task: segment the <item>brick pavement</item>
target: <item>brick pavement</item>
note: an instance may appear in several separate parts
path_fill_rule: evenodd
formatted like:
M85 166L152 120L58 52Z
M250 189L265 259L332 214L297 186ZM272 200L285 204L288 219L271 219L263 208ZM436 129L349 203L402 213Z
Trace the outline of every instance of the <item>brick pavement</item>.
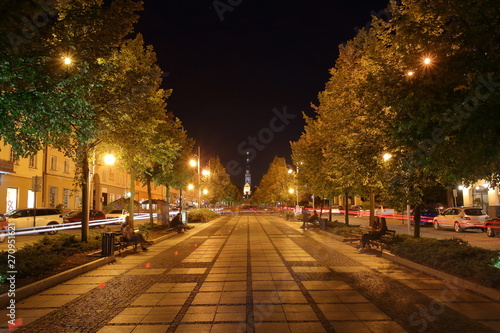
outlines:
M220 218L212 222L198 225L187 233L179 235L154 245L147 251L117 259L116 263L96 269L17 303L17 316L22 319L23 325L17 332L239 332L500 332L500 304L475 295L458 287L411 270L370 254L358 254L352 246L312 231L299 229L300 224L285 221L273 216L243 216ZM0 330L7 331L5 321L0 326Z

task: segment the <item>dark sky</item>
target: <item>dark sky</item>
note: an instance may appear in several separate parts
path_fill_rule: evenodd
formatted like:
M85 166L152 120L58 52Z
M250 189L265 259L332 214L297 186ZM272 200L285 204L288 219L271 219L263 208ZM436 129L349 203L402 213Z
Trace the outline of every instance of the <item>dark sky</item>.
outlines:
M284 157L291 163L289 141L296 141L302 132L304 124L302 113L314 115L310 103L317 103L317 96L329 78L329 69L333 66L338 54L338 45L354 37L356 27L363 27L371 20L370 12L381 16L388 0L353 0L349 1L321 0L270 0L266 1L256 0L144 0L145 7L136 30L144 35L146 43L153 45L158 57L160 68L169 75L164 80L164 88L174 90L168 101L168 109L181 119L189 136L194 138L201 149L202 162L213 156L219 156L231 175L234 183L242 188L244 181L244 171L239 172L238 165L245 166L245 160L242 151L253 147L251 167L253 186L258 185L274 156ZM254 143L249 137L256 138ZM236 166L228 167L231 162Z

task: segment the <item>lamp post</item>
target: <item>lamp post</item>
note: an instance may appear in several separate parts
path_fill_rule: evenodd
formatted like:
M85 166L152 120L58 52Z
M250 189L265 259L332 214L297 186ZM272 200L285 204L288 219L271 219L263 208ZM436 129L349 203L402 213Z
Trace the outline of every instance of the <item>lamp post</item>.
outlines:
M201 205L201 171L200 162L201 150L199 145L198 148L198 152L196 156L195 154L196 160L193 159L189 162L192 167L197 167L197 179L198 197L198 201L197 205L199 209Z
M295 189L294 191L296 195L296 210L300 209L299 208L299 203L298 178L299 168L297 165L296 170L295 174L294 171L292 167L289 167L288 172L290 174L294 174L295 182ZM292 193L294 192L289 192Z

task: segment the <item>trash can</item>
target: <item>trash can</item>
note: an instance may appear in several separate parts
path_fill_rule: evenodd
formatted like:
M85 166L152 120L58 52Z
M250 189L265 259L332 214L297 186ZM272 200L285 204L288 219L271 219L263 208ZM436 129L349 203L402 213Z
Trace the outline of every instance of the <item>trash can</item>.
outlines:
M114 255L114 242L115 234L112 232L101 233L102 237L102 251L101 255L102 257L106 257Z
M320 219L320 229L324 231L325 229L326 231L326 225L327 221L326 219L322 219L321 221Z

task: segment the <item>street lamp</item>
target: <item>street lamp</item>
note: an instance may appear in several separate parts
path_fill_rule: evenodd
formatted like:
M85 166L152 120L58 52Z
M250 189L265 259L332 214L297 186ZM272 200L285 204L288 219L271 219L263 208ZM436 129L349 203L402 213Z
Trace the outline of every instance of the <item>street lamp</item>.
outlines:
M194 188L196 187L192 184L188 184L188 190L192 190L192 201L190 202L194 202L194 196L195 198L194 192Z
M114 155L110 154L106 154L104 157L104 160L105 164L109 165L113 165L114 164L116 159Z
M65 65L69 65L72 64L72 59L69 57L62 57L63 61Z
M201 199L201 177L200 160L201 150L199 145L198 147L198 153L199 154L195 155L196 159L191 159L189 162L190 166L195 167L197 167L197 171L198 193L198 208L202 208L200 207Z
M289 167L288 172L289 175L294 174L295 180L296 180L295 187L296 187L295 190L291 189L289 191L292 195L295 191L296 195L296 209L298 212L299 208L299 200L298 185L298 181L297 177L299 170L298 166L297 165L295 175L292 167Z

